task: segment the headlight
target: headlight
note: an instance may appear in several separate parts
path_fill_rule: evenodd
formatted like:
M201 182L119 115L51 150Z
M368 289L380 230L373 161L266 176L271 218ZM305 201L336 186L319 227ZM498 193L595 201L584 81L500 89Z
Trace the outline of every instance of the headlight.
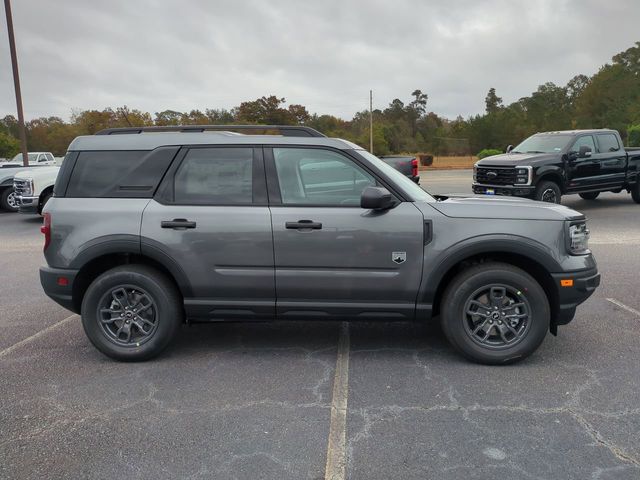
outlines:
M531 177L532 167L519 167L515 169L516 173L516 184L527 185L531 183Z
M589 252L588 243L590 233L585 222L573 224L569 225L569 250L571 254L577 255L584 254Z
M477 164L474 164L473 169L473 181L476 182L477 180Z

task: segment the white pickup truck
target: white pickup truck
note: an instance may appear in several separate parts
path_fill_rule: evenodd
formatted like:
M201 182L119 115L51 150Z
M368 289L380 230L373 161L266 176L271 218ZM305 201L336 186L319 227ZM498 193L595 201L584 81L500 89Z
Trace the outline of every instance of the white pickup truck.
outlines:
M45 204L53 194L53 187L61 166L48 166L36 169L22 170L16 173L13 180L13 186L19 213L40 215Z
M39 172L42 169L62 163L54 157L52 153L48 152L29 152L29 167L24 167L22 161L22 154L17 154L10 162L0 162L0 209L11 211L18 211L19 207L17 197L14 191L14 186L13 182L14 178L18 173L36 170Z

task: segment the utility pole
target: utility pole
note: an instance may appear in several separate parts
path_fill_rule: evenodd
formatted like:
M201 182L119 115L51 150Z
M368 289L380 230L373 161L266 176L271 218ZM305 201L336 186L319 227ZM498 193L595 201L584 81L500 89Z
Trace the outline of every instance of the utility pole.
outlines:
M23 109L18 69L17 55L15 42L10 0L4 0L5 9L10 50L16 99L18 119L18 124L22 155L23 157L23 164L25 167L29 166L27 148Z
M373 154L373 120L372 101L372 90L370 90L370 153Z

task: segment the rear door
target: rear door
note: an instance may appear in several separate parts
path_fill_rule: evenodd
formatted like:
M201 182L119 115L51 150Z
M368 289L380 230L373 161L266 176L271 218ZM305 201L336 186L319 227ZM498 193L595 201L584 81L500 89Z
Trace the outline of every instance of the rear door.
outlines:
M596 158L599 164L599 170L600 174L599 181L600 185L609 187L620 187L625 182L627 158L626 152L621 144L619 143L617 135L613 133L600 133L595 136L597 141L599 152Z
M198 146L183 149L167 173L155 197L144 211L142 223L142 252L158 258L163 258L178 270L188 290L185 301L188 316L207 319L256 318L272 318L275 312L275 295L271 222L267 201L262 149L249 146Z
M279 147L265 150L265 154L273 228L278 318L329 318L344 317L392 319L413 318L417 293L421 277L423 256L423 215L413 203L399 200L396 207L381 213L360 208L360 194L367 186L380 184L380 180L354 157L337 150L319 148Z

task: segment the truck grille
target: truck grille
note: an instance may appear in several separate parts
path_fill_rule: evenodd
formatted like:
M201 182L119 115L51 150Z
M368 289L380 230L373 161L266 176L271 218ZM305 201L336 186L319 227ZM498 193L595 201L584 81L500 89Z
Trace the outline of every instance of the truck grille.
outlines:
M26 180L13 179L15 180L13 182L15 194L21 196L28 196L32 194L31 189L30 182Z
M516 184L516 171L514 167L477 167L476 174L476 182L481 184L498 185L512 185Z

